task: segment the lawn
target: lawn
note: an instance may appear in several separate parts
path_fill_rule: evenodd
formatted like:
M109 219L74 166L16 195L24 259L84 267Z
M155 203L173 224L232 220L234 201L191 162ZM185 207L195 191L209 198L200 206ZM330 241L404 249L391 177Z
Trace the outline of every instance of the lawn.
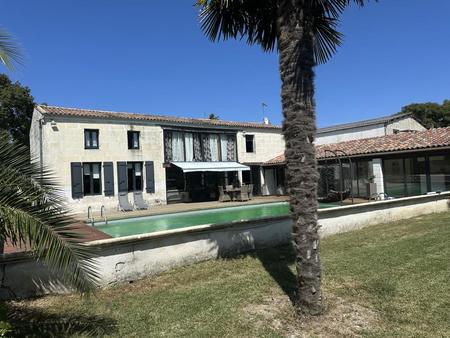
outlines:
M82 299L78 296L54 296L21 302L10 302L5 304L8 312L21 330L17 335L54 336L85 336L88 332L95 335L126 337L218 337L345 336L360 335L370 337L408 337L415 336L442 337L450 335L450 213L442 213L393 223L374 226L350 233L331 236L322 241L323 286L326 306L324 315L319 318L298 317L292 310L289 299L294 291L295 279L292 268L293 255L289 247L269 249L241 257L204 262L168 272L159 276L102 290L90 299Z

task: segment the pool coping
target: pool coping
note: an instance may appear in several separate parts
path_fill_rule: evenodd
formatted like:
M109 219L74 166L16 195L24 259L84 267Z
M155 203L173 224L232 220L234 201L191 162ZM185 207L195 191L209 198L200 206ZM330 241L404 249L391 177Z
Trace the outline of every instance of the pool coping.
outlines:
M151 239L155 239L165 237L176 234L182 234L199 233L211 230L216 230L225 229L230 227L249 226L257 226L262 222L266 222L284 220L291 218L288 214L282 216L262 217L257 219L233 221L234 222L218 223L214 223L198 225L175 229L158 231L154 232L120 237L116 237L82 243L86 246L94 246L98 247L107 246L115 244L126 244Z
M160 216L177 214L184 213L188 213L201 211L205 211L218 210L232 208L246 207L257 206L263 204L289 203L288 199L283 201L260 202L246 205L232 205L221 207L214 207L202 209L197 209L181 211L174 211L162 213L158 213L152 214L129 217L113 218L107 220L108 222L113 221L119 221L133 219L138 219L148 217ZM104 225L105 223L103 220L93 224L99 224ZM85 222L90 226L90 223Z
M167 237L171 235L184 234L199 233L211 230L218 230L231 227L244 226L256 226L263 222L288 220L292 217L289 215L282 215L284 216L265 217L249 220L241 220L232 222L220 223L215 223L205 224L181 228L120 237L116 237L83 243L87 246L96 246L100 247L123 243L124 244L159 238ZM358 212L364 212L376 209L381 209L386 206L398 204L400 205L409 204L413 204L418 200L425 202L440 199L450 198L450 191L445 192L416 196L406 197L394 199L344 206L339 206L321 209L318 209L318 216L325 219L340 216L349 215L354 209L361 210ZM277 202L262 203L264 204L284 203L281 201Z
M280 196L285 197L278 200L267 201L261 200L254 200L248 204L244 204L247 202L231 202L233 203L237 203L232 205L228 205L227 206L228 202L223 202L223 206L214 205L214 206L193 207L191 210L175 211L164 211L146 214L142 214L134 216L127 212L123 212L118 214L115 214L108 219L108 221L112 221L121 220L129 218L137 218L155 216L174 214L178 213L187 212L192 212L204 210L218 209L222 209L234 207L245 206L250 206L254 205L267 204L289 202L289 196ZM84 219L79 219L89 225L88 220ZM126 217L130 215L132 217ZM131 213L135 211L134 209ZM152 206L149 207L152 208Z

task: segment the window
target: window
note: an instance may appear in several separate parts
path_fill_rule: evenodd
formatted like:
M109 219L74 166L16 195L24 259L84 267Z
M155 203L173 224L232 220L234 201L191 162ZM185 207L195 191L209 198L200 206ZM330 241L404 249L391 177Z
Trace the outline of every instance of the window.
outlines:
M236 138L234 134L203 133L195 132L173 131L164 130L164 154L166 162L177 161L188 161L186 162L197 161L207 162L212 161L236 161Z
M172 160L175 161L184 161L184 142L183 133L181 132L172 132Z
M385 191L389 196L398 197L411 196L423 194L427 192L426 161L425 157L412 157L408 158L387 159L383 161L384 171Z
M142 191L143 184L142 175L142 162L128 162L127 165L128 188L128 191Z
M385 190L388 195L394 197L401 197L405 196L404 173L403 159L388 159L383 161L384 168L384 172Z
M139 140L140 132L138 131L129 131L127 132L128 140L128 149L139 149L140 147Z
M97 129L85 129L84 131L85 149L98 149L99 147L99 139L98 141L99 134L99 130Z
M83 191L84 195L96 195L101 194L101 163L83 163Z
M209 147L211 155L211 161L215 162L219 161L219 155L220 157L219 150L219 136L216 134L210 134L209 137Z
M425 157L415 157L413 158L405 158L405 173L406 195L409 196L414 196L428 193L427 192L427 182L425 166Z
M430 175L430 179L431 191L446 191L450 190L450 155L443 155L439 156L429 156Z
M184 133L185 151L185 161L191 162L194 161L194 151L193 138L193 134L191 133Z
M246 148L246 152L249 153L253 153L255 152L254 141L254 135L245 135Z

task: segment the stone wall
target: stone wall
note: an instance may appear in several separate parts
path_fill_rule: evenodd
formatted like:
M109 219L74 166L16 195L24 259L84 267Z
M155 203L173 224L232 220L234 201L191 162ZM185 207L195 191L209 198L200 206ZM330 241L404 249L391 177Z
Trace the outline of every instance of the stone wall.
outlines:
M283 135L281 134L281 130L265 130L263 131L255 129L249 129L237 133L238 158L240 163L263 163L283 153L285 149L285 144ZM255 148L253 153L246 153L245 135L254 135L254 140Z
M375 137L389 135L393 134L395 130L405 131L406 130L412 130L421 131L427 129L421 125L421 124L411 117L407 117L391 122L386 125L384 123L380 123L366 126L355 127L346 129L342 129L325 132L318 132L315 143L318 145L335 143L359 139Z
M86 212L89 205L96 211L103 205L108 209L118 208L118 188L117 161L154 161L155 193L145 193L145 171L143 169L144 197L150 204L165 203L166 197L165 170L162 165L164 160L163 149L163 129L159 126L111 121L74 119L59 117L50 118L46 117L42 127L43 157L44 165L54 172L71 209L75 212ZM88 196L78 199L72 199L71 188L71 162L113 162L115 195L110 197L104 196L102 187L102 195ZM84 129L99 129L99 149L84 149ZM140 149L134 150L128 149L127 130L135 130L140 132ZM39 138L34 136L31 140L31 148L32 154L39 154ZM38 119L34 116L30 135L37 135L39 126ZM104 180L102 171L102 186ZM132 195L128 197L132 202ZM52 119L56 124L52 125ZM35 116L40 113L35 112Z

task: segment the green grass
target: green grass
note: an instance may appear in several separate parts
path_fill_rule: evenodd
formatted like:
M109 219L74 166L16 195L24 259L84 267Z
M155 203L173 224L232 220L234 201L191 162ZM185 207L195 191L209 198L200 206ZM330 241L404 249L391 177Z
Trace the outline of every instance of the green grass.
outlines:
M276 312L277 300L282 294L293 292L295 280L292 268L293 257L290 249L285 247L265 250L254 254L236 258L211 261L173 270L160 276L102 290L90 299L81 299L77 296L55 296L17 303L12 302L6 303L7 310L22 330L18 335L30 334L48 336L49 332L57 336L83 336L87 330L103 336L152 337L278 337L286 333L285 328L273 325L274 320L262 314L251 315L252 310L264 305L269 307L272 316L283 323L296 320L286 309ZM418 336L439 337L450 336L450 213L444 213L387 224L374 226L350 233L328 237L322 241L323 286L328 308L336 307L332 304L336 298L343 299L346 303L370 309L376 316L376 320L366 327L361 327L360 333L369 337L405 337ZM315 335L333 336L318 328ZM325 315L320 321L331 322L330 315Z

